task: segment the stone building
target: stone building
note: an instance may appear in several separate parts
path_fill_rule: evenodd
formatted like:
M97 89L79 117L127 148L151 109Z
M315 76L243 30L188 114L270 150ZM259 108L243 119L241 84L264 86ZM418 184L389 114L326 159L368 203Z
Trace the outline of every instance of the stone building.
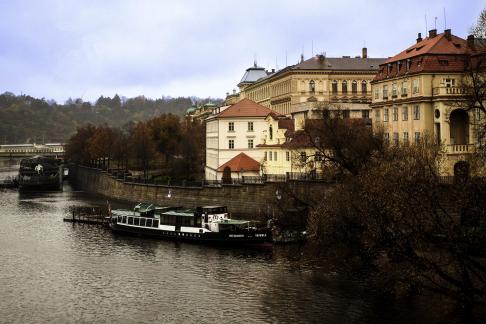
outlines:
M226 99L228 103L233 103L246 98L254 101L283 115L291 116L297 120L297 127L301 126L304 120L308 118L319 118L322 108L330 104L334 107L338 107L346 111L345 114L352 118L369 118L371 98L371 81L374 77L380 65L387 60L383 58L368 58L367 49L363 47L362 56L351 57L347 56L336 58L327 57L323 55L317 55L307 60L301 58L301 62L278 71L267 71L263 68L256 65L247 69L242 79L238 85L240 92L228 95Z
M243 176L252 176L260 174L260 163L263 161L264 153L256 147L262 143L262 139L264 132L267 128L267 124L265 120L269 114L279 115L270 109L254 102L248 99L244 99L230 106L226 106L213 109L213 113L206 119L206 157L205 180L217 180L233 178L239 178Z
M381 64L379 70L372 83L373 98L371 106L373 111L372 116L374 129L383 127L385 134L385 139L396 145L420 141L423 136L430 136L441 142L444 146L445 153L448 157L444 172L451 175L456 162L465 159L466 155L474 151L479 140L478 133L478 125L485 116L478 110L469 110L461 102L465 96L461 81L466 77L465 73L468 60L479 52L473 36L469 36L467 40L454 36L449 28L439 35L435 29L429 31L429 36L423 39L419 33L416 43Z

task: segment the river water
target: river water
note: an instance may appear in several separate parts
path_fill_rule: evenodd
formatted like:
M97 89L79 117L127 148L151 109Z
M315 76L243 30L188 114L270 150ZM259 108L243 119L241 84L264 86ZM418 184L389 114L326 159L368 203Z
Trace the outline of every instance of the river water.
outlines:
M227 248L115 235L106 229L95 226L66 223L61 220L69 215L69 206L103 204L103 200L72 189L66 184L63 192L23 194L10 190L0 191L0 322L11 323L143 323L147 322L206 323L242 323L255 322L278 323L374 323L379 317L372 300L363 288L362 280L295 260L300 254L299 247L241 248ZM6 174L0 171L0 179Z

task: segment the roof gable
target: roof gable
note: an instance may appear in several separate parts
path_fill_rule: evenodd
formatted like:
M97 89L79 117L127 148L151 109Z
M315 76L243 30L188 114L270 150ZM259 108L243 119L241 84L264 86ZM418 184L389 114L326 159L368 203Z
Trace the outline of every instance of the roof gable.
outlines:
M220 113L218 117L222 118L235 117L261 117L265 118L267 116L272 113L279 115L278 113L274 111L251 100L245 98L237 103L232 105Z
M231 171L239 172L248 171L260 171L260 163L255 160L244 153L240 153L219 167L216 171L223 172L226 167L229 167Z

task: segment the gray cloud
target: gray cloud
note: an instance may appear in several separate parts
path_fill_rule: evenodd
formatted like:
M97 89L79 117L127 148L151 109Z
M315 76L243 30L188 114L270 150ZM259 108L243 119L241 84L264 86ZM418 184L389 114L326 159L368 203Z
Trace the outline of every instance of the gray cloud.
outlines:
M311 0L289 1L109 1L4 1L0 2L0 91L22 92L62 101L68 97L81 97L94 101L99 95L111 95L118 93L128 96L143 94L154 98L163 95L190 95L223 97L226 91L231 91L256 55L259 64L271 68L284 67L286 54L288 64L296 63L303 48L307 58L311 53L311 44L314 43L314 53L325 51L329 56L359 55L361 48L365 43L371 56L391 56L414 42L417 32L425 32L424 13L428 15L429 27L433 27L436 15L438 30L443 29L442 8L446 7L448 25L456 35L465 37L468 29L478 16L483 4L478 1L469 1L467 7L460 1L355 1L323 1Z

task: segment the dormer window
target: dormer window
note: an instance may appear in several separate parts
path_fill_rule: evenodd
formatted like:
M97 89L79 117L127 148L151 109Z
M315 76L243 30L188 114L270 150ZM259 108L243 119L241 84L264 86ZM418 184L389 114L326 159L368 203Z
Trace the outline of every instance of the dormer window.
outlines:
M271 124L269 127L269 139L272 140L273 138L273 129Z
M408 72L410 70L412 61L410 60L412 59L407 59L406 66L406 71Z
M315 92L315 81L313 80L312 79L309 83L309 91L311 92Z
M387 74L390 74L391 73L392 65L390 62L387 66Z
M400 71L401 65L401 63L399 60L397 63L397 75Z

